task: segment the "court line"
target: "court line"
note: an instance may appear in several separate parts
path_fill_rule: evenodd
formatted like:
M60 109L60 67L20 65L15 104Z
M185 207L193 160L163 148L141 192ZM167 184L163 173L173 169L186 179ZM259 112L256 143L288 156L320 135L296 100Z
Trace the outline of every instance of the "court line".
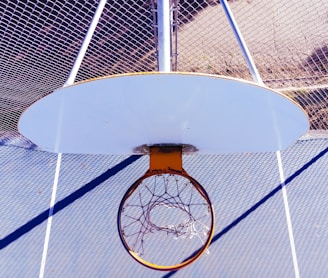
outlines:
M91 181L69 195L59 201L56 202L53 209L53 215L55 215L79 199L93 190L105 181L119 172L124 169L132 163L142 157L141 155L132 155L113 167L109 169ZM50 209L48 208L39 214L22 225L14 231L10 233L6 236L0 239L0 250L4 249L17 240L23 236L48 219Z
M63 86L72 85L74 82L78 72L91 40L107 1L108 0L101 0L97 8L87 32L75 61L68 78ZM44 273L49 242L52 223L52 219L54 211L54 207L55 203L59 177L62 154L58 152L56 170L54 180L52 195L50 205L46 232L44 245L41 263L40 269L39 278L44 278Z
M282 162L281 153L280 151L277 151L276 154L277 159L280 178L282 193L284 204L285 213L288 231L289 237L290 246L292 255L294 269L295 277L298 278L300 277L299 268L298 264L296 248L292 224L288 199L286 186Z
M53 185L52 194L49 209L48 219L46 228L46 232L44 242L43 252L41 262L39 276L39 278L43 278L45 269L46 262L48 251L48 247L49 245L52 222L54 211L54 206L55 204L58 185L60 171L62 155L61 153L58 153L55 173Z

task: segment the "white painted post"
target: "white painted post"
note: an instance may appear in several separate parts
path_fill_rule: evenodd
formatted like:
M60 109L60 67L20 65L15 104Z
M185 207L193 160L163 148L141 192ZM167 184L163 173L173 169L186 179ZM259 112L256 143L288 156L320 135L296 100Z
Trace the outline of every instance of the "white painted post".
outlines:
M170 12L170 0L158 0L158 7L157 5L158 13L158 61L159 71L164 72L171 72L171 28L170 19L171 21Z

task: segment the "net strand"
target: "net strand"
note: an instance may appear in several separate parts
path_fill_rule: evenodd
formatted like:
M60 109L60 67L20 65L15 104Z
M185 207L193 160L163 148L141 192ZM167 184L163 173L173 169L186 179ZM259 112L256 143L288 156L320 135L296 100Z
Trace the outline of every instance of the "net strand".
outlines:
M140 256L144 255L147 248L147 235L151 234L162 233L175 239L191 239L196 236L201 244L203 245L210 232L209 223L209 210L208 203L204 200L196 200L195 193L199 193L190 181L183 180L175 175L169 174L157 175L149 181L144 180L138 185L137 192L137 198L133 198L132 193L125 203L122 212L123 223L122 226L123 235L127 241L131 242L131 246L134 252ZM178 211L184 216L176 223L161 223L155 222L161 220L161 209L164 209L168 214L172 213L172 209ZM203 194L198 194L202 199Z

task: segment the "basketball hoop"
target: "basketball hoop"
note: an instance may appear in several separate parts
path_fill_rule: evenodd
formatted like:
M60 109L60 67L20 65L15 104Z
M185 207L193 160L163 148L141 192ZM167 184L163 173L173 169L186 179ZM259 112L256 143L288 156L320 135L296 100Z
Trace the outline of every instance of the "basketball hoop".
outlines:
M150 163L150 169L130 187L125 194L119 207L118 218L118 229L121 240L125 248L134 259L145 266L158 270L177 270L195 261L206 251L211 241L214 231L214 213L212 204L204 188L182 168L182 146L162 145L149 147Z
M173 10L170 5L175 2L160 0L157 4L157 36L158 72L148 72L124 74L103 77L72 84L71 80L82 59L78 58L71 76L63 87L36 102L23 113L19 121L18 128L20 132L44 150L59 153L110 154L150 154L150 169L132 185L124 195L119 208L117 221L120 238L125 248L134 259L143 265L156 270L177 270L195 261L207 250L214 232L214 213L212 204L204 188L182 168L182 154L196 152L206 154L253 152L270 152L284 149L302 135L308 128L308 121L303 109L292 100L275 91L264 86L231 16L228 8L226 10L256 83L221 76L198 73L171 72L172 48L171 42L172 26L171 16ZM227 6L226 1L222 1L222 5Z

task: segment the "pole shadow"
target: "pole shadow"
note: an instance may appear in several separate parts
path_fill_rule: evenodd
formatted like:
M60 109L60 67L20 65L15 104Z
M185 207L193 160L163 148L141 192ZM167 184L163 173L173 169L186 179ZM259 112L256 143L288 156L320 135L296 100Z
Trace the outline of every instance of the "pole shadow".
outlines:
M122 170L137 160L142 156L140 155L132 155L118 164L108 170L93 180L83 186L55 204L53 208L53 216L59 212L97 187L102 183ZM0 240L0 251L15 241L30 231L43 222L47 220L49 216L50 208L45 210L35 217L17 229Z
M284 185L287 186L297 177L315 163L328 152L328 147L327 147L297 170L290 176L286 179L284 184L282 183L276 187L259 201L256 203L237 218L227 226L224 228L213 237L211 244L217 241L223 236L236 226L242 221L246 219L249 215L255 211L264 204L275 195L282 189ZM170 272L163 276L163 278L168 278L175 274L179 270L175 270ZM196 250L192 255L185 259L185 261L193 257L199 250Z

